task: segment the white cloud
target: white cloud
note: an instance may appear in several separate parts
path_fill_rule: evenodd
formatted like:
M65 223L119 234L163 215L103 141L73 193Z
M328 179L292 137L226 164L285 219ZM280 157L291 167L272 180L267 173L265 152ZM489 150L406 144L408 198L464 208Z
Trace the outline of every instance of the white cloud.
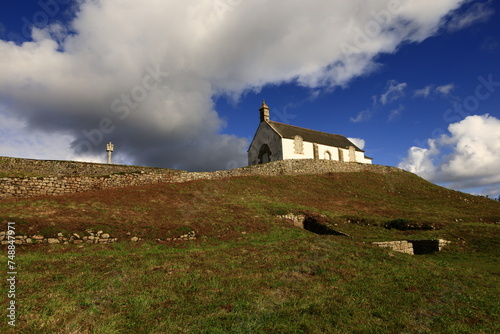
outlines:
M438 86L436 89L437 92L443 95L447 95L451 93L451 91L453 91L455 87L454 84L448 84L446 85Z
M365 140L360 138L346 138L350 141L360 149L363 150L365 146Z
M396 109L391 110L391 111L388 118L388 122L391 122L396 120L401 116L401 112L404 110L404 106L402 105L401 105Z
M404 90L406 89L407 85L407 83L399 83L394 80L392 80L387 83L387 88L386 92L381 95L379 100L383 105L394 102L395 101L403 97L405 94Z
M447 25L447 29L451 31L455 31L466 28L474 24L487 21L495 12L491 5L493 1L489 0L484 2L475 2L463 12L460 9L450 15L449 21Z
M408 152L408 156L400 163L398 167L406 170L416 174L424 178L429 180L433 180L436 172L436 168L433 162L433 159L439 152L436 146L435 140L429 139L428 144L429 148L411 147Z
M416 90L414 93L414 97L419 97L428 98L430 95L433 87L431 86L433 85L429 85L421 89Z
M266 85L292 82L319 89L345 85L353 78L368 73L378 66L373 60L378 54L395 52L401 43L420 41L436 33L444 17L462 4L462 0L441 0L401 1L396 3L385 0L321 1L233 1L223 2L205 0L189 1L167 0L121 0L91 1L82 1L69 28L53 25L32 31L32 41L19 45L0 41L0 103L9 105L7 119L22 118L27 132L13 133L8 145L4 144L0 155L18 151L23 145L23 134L37 131L41 136L65 136L64 141L73 139L71 151L79 156L98 156L102 150L101 145L112 140L125 158L134 163L197 170L224 169L227 165L246 164L246 139L221 133L226 125L214 109L213 97L223 95L236 99L247 90L257 90ZM52 152L62 152L61 145L48 140L44 145ZM382 99L388 102L394 100L405 87L397 86L395 91ZM355 45L349 54L341 48L346 45ZM4 124L0 124L0 132L9 128Z
M499 171L500 161L500 120L487 114L470 116L459 122L451 124L448 128L449 134L444 135L437 139L428 141L429 148L412 147L409 151L408 155L398 166L419 175L433 182L440 183L457 190L464 190L484 187L485 194L492 195L500 195L500 175Z
M356 123L368 121L371 117L372 116L372 112L369 110L364 110L360 112L359 112L357 116L355 117L351 117L350 120L351 122Z
M451 92L455 89L455 85L452 83L448 83L450 84L441 85L436 87L433 85L428 85L421 89L418 89L414 91L413 97L419 97L424 98L426 99L437 95L446 96L450 95Z
M499 49L500 51L500 40L495 36L488 36L484 38L484 40L481 45L481 49L490 52L494 52L494 53L498 52Z

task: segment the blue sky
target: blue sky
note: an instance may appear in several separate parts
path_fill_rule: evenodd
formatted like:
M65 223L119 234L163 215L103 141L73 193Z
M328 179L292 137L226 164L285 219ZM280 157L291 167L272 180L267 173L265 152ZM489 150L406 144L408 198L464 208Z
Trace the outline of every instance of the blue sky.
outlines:
M0 155L42 159L68 159L105 162L105 143L111 140L115 145L115 162L196 170L224 169L245 165L246 150L258 125L258 109L263 98L270 107L272 120L352 137L377 164L402 167L438 184L462 191L499 196L500 186L500 4L494 1L420 0L329 1L288 1L284 2L237 0L194 1L184 4L178 1L141 1L123 0L95 1L43 0L39 2L1 2L0 10Z

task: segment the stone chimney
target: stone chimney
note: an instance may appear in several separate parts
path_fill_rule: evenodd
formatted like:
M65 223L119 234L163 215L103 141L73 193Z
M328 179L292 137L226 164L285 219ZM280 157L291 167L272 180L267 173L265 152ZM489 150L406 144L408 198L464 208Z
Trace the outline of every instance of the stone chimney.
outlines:
M270 119L270 114L269 110L270 110L268 106L266 105L265 100L264 101L263 99L261 108L259 109L260 113L260 122L269 121Z

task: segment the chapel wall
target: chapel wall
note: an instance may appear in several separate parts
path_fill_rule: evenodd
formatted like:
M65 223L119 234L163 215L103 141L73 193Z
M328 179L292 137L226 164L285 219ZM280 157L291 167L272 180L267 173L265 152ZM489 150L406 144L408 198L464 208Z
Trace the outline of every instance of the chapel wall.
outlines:
M274 131L266 122L261 122L254 138L250 147L248 151L248 165L254 165L259 164L259 153L262 145L267 144L271 152L270 161L277 161L283 159L283 150L280 139L282 139Z

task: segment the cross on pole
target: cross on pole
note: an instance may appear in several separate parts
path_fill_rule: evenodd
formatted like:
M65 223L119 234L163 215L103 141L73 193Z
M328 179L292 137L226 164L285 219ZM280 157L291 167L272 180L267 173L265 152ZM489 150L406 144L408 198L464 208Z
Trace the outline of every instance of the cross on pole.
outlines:
M114 149L114 145L110 142L106 145L106 149L108 154L108 164L111 164L112 157L112 153Z

